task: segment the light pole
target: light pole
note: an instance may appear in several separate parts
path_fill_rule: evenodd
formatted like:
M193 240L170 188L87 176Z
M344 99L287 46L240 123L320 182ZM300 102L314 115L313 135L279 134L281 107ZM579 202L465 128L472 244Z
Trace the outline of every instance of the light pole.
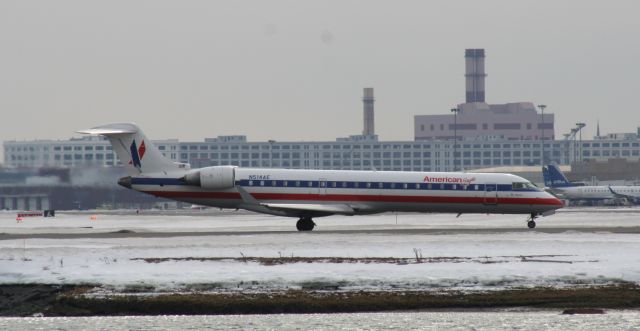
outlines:
M453 166L454 172L457 171L457 164L456 166L457 157L456 152L457 154L457 114L460 110L457 108L452 108L451 110L454 114L454 159Z
M569 164L571 163L570 158L570 145L571 147L570 138L571 133L567 133L563 134L565 142L565 162L569 163Z
M578 129L579 138L578 153L578 157L577 157L581 162L583 157L582 154L582 139L581 135L582 129L583 128L587 125L584 123L578 122L580 123L576 123L576 125Z
M572 128L571 131L571 137L573 141L572 145L573 147L573 162L577 162L576 158L577 154L576 149L576 135L578 131L578 129L576 128Z
M543 167L546 163L545 162L545 146L544 148L545 142L545 134L544 130L545 128L544 111L546 107L546 105L542 104L537 106L541 111L541 133L542 147L542 151L541 162Z

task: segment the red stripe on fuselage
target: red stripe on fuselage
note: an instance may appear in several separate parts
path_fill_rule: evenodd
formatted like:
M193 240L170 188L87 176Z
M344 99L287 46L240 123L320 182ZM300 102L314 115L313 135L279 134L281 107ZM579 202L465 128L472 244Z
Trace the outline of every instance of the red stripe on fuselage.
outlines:
M325 195L313 194L271 193L250 193L256 200L323 201L331 201L344 202L348 201L369 202L397 202L420 203L483 203L488 202L495 203L496 198L492 197L486 199L482 197L429 196L418 196L376 195L345 195L329 194ZM193 192L171 191L142 191L142 192L161 197L172 198L222 199L232 199L241 200L240 193L230 192ZM554 198L520 198L498 197L497 204L512 204L545 205L562 206L562 202Z

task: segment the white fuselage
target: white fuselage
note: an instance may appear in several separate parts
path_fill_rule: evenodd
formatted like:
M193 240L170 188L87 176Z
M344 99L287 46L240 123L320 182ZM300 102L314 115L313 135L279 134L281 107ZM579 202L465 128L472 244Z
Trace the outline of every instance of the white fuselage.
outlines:
M225 208L245 208L246 203L238 190L244 190L260 203L332 205L345 205L354 210L353 214L366 214L390 211L472 213L543 214L562 207L562 202L550 194L537 188L521 177L508 174L411 172L311 170L235 168L234 187L214 190L185 184L174 176L148 174L131 177L131 188L143 192L157 196L197 204ZM325 216L321 214L301 209L288 211L286 216Z
M635 198L640 198L640 186L577 186L575 187L561 187L552 189L553 192L563 196L564 198L574 200L606 200L619 198L623 196Z

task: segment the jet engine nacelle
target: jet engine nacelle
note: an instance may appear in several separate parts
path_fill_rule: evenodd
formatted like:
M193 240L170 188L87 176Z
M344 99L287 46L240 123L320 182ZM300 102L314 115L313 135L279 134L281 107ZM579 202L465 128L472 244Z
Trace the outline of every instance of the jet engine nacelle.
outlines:
M193 170L188 173L181 179L187 184L201 187L207 189L225 189L235 187L235 166L213 166Z

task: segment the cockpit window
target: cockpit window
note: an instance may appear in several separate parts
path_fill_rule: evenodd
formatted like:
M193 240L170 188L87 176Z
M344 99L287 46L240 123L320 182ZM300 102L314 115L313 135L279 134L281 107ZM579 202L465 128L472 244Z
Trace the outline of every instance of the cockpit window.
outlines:
M512 185L513 190L534 190L538 188L533 184L529 182L513 182Z

